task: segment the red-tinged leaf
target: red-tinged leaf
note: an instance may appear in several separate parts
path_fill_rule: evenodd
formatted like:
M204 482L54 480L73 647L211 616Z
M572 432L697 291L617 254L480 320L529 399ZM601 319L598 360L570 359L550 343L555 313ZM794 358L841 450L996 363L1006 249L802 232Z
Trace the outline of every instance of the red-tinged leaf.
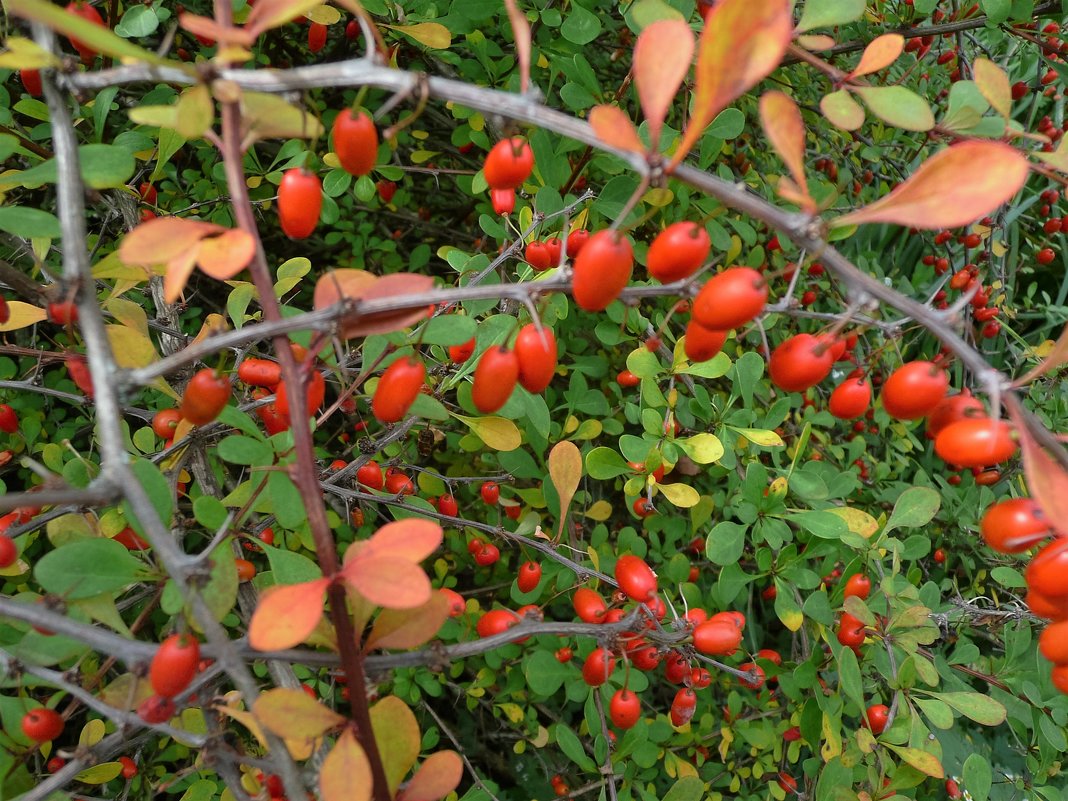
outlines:
M230 229L217 236L207 237L201 241L197 254L197 264L205 274L218 280L226 280L238 274L250 264L255 254L256 246L255 239L246 231L239 229Z
M779 65L793 36L793 24L790 0L721 0L708 15L698 46L694 94L694 112L670 167L679 164L719 112L769 74Z
M319 782L322 801L370 801L372 796L373 780L369 760L351 730L346 730L339 738L334 747L324 759L320 771Z
M789 176L780 176L776 189L777 194L786 201L797 205L809 213L814 213L817 207L813 198L808 194L807 189L803 192Z
M858 64L849 77L857 77L873 73L888 67L900 56L905 44L904 37L899 34L885 34L871 41L865 49Z
M365 271L352 269L341 269L327 272L318 279L314 293L313 305L316 310L327 308L343 300L356 301L380 300L429 291L433 286L433 279L429 276L405 273L390 274L381 278ZM406 327L424 318L426 314L426 306L420 305L393 312L369 315L357 313L342 321L341 335L346 338L392 332Z
M180 297L195 267L199 248L199 243L188 250L183 252L168 262L164 279L164 297L166 302L173 303Z
M504 0L512 29L520 71L520 94L526 94L529 84L531 45L531 35L529 23L525 15L518 7L515 0Z
M389 523L381 527L366 543L367 548L362 553L361 558L385 556L398 557L417 563L427 558L440 546L443 538L443 531L440 525L433 521L416 518L409 518Z
M789 170L797 189L804 195L808 195L804 164L805 150L805 130L799 109L790 97L780 91L773 91L763 94L760 103L761 123L770 142Z
M458 786L463 774L463 763L459 755L453 751L441 751L433 754L422 763L411 780L397 796L397 801L439 801Z
M651 23L640 33L635 46L633 61L633 76L645 120L648 126L652 148L657 149L663 124L672 103L692 63L694 47L694 35L688 24L680 19L665 19Z
M323 4L324 0L259 0L255 4L246 21L246 27L254 37L271 28L278 27L305 15L310 11Z
M1007 406L1019 438L1026 482L1031 495L1041 508L1046 521L1062 535L1068 535L1068 474L1057 461L1050 457L1029 432L1016 401L1010 401Z
M886 222L928 230L964 226L988 214L1015 195L1027 180L1029 169L1027 160L1012 147L998 142L966 141L945 149L923 163L912 176L885 197L861 209L833 220L831 226L839 227L875 222Z
M265 591L261 596L249 625L249 642L253 648L263 651L279 650L294 647L302 643L314 630L323 614L323 597L330 580L324 577L306 583L273 587Z
M146 267L168 263L195 248L204 237L226 231L224 227L211 223L174 217L160 217L138 225L124 238L119 249L119 259L126 264Z
M253 706L253 713L266 729L288 739L301 739L314 740L345 723L346 718L329 709L300 689L278 688L265 691L258 698Z
M421 733L417 720L409 707L397 696L387 696L371 707L370 714L373 732L379 748L391 795L394 795L401 782L415 763L420 751L421 743Z
M1009 77L998 65L986 58L978 58L973 63L972 67L974 80L979 91L997 113L1007 120L1011 115L1011 87Z
M588 120L592 128L599 138L608 146L623 151L644 153L646 149L639 136L632 122L625 112L617 106L603 105L597 105L588 113Z
M355 321L347 322L344 329L346 333L355 332L352 336L366 336L391 332L404 329L426 318L427 307L422 305L393 312L373 314L367 313ZM431 276L408 273L394 273L381 277L367 289L362 298L366 302L387 300L430 291L434 286L434 280Z
M404 610L384 609L376 619L373 627L364 644L365 651L376 648L387 648L408 649L417 647L427 642L437 634L449 616L449 601L441 592L433 592L428 602L416 608Z
M381 556L365 558L361 554L360 558L354 559L345 566L342 572L344 579L358 593L376 605L391 609L408 609L418 607L426 603L432 595L430 582L422 568L408 559L392 556Z
M179 17L179 26L191 34L213 40L220 43L231 44L247 48L254 43L255 37L249 30L237 27L223 27L219 25L211 18L183 12Z

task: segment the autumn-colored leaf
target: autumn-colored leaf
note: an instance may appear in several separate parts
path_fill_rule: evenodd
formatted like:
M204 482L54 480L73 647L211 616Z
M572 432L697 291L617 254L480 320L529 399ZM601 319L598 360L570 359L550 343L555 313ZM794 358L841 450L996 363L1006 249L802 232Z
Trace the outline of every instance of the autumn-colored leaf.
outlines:
M518 7L516 0L504 0L515 42L517 58L520 71L520 92L524 94L528 91L529 83L531 45L531 35L529 23L525 15Z
M958 227L971 223L992 211L1015 195L1027 179L1029 168L1026 159L1012 147L998 142L966 141L945 149L924 162L912 176L886 196L863 208L833 220L831 226L839 227L875 222L887 222L926 230Z
M345 581L358 593L376 605L391 609L408 609L418 607L428 602L432 594L432 587L423 569L417 564L407 559L395 556L374 556L367 558L356 558L347 564L342 572Z
M675 96L691 65L694 48L694 37L688 23L680 19L663 19L650 24L640 33L635 46L633 60L633 77L650 137L652 148L657 149L663 124Z
M45 309L22 301L8 300L7 305L10 317L0 325L0 332L13 331L28 327L44 320L47 316Z
M463 762L455 751L441 751L433 754L421 764L413 777L398 795L396 801L439 801L455 789L463 776Z
M632 122L625 112L617 106L605 105L597 105L588 113L588 120L592 128L599 138L608 146L623 151L644 153L645 149Z
M246 21L246 28L253 38L269 29L281 26L303 16L313 9L323 4L324 0L259 0L253 7Z
M1031 495L1038 503L1046 520L1062 535L1068 535L1068 472L1044 450L1028 431L1017 401L1010 399L1007 404L1010 416L1014 424L1019 438L1026 482Z
M1007 120L1011 115L1011 87L1009 77L998 65L986 58L978 58L973 63L972 67L975 84L984 98L998 114Z
M391 29L408 36L424 46L433 49L446 49L451 45L452 34L447 26L434 22L423 22L406 25L390 25L382 24L381 27Z
M286 738L314 740L345 723L346 718L329 709L300 689L278 688L264 691L258 698L253 706L253 711L257 718L267 730Z
M360 552L360 558L387 556L403 558L413 562L420 562L432 554L441 544L443 537L442 527L434 521L416 518L408 518L383 525L365 544L365 549Z
M719 112L775 69L782 60L793 34L793 24L790 0L721 0L708 15L698 46L694 94L694 112L670 166L680 163Z
M1022 376L1014 380L1012 384L1013 387L1022 387L1051 370L1056 368L1068 361L1068 325L1066 325L1058 338L1041 362Z
M825 95L820 102L820 107L823 114L833 125L844 130L850 131L858 129L863 123L865 118L865 113L863 109L846 89L842 89Z
M179 26L191 34L222 43L237 45L247 48L253 44L256 37L250 29L238 27L222 27L211 18L189 13L181 13L179 17Z
M226 280L236 275L248 266L255 254L256 245L255 240L248 232L240 229L229 229L218 235L207 237L201 241L197 254L197 264L205 274L218 280Z
M780 91L772 91L764 94L760 102L761 123L770 142L789 170L797 187L804 197L808 195L808 191L804 165L805 147L805 130L799 109L790 97Z
M384 609L376 619L372 630L364 642L364 649L369 650L376 648L395 648L404 649L417 647L425 643L437 634L449 614L449 601L441 592L434 592L426 603L416 608L403 610Z
M547 460L551 480L559 496L560 504L560 515L558 533L562 532L568 509L581 480L583 464L582 456L577 446L572 442L565 440L556 444L550 452Z
M421 733L417 720L409 707L399 697L390 695L380 700L370 710L370 714L373 732L380 752L391 796L395 793L401 782L414 764L419 754L421 743Z
M849 77L853 78L877 72L889 66L900 56L905 44L904 37L899 34L886 34L876 38L869 43L865 49L858 64Z
M220 233L226 230L223 226L212 223L176 217L160 217L140 224L125 236L119 249L119 257L124 264L148 267L160 264L166 264L182 254L192 249L206 236Z
M406 273L397 273L379 277L365 271L353 269L341 269L326 272L318 280L314 291L313 305L316 310L330 307L342 300L355 301L381 300L429 291L433 286L433 279L429 276ZM420 306L394 312L371 314L356 313L342 320L340 334L345 338L393 332L411 325L426 317L426 306Z
M373 780L369 761L363 749L357 741L351 729L347 729L341 735L333 748L324 758L320 771L319 782L322 801L370 801L372 796Z
M279 650L293 647L303 642L315 628L323 614L323 597L330 580L324 577L313 581L270 588L261 595L249 626L249 643L253 648L263 651Z

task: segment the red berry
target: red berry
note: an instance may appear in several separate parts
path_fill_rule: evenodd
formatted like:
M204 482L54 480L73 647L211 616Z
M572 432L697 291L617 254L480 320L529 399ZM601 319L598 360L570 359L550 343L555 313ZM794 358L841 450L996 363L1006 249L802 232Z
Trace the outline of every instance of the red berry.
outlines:
M615 657L602 646L592 651L585 661L582 670L583 679L590 687L597 687L603 685L615 668Z
M426 372L423 362L413 357L409 356L393 362L382 375L376 388L372 400L372 412L379 421L385 423L396 423L403 419L419 394L425 380Z
M502 216L512 213L515 207L516 197L515 190L511 189L492 189L490 192L492 205L495 213Z
M195 373L185 388L179 408L182 417L195 425L204 425L216 419L229 400L232 390L229 378L210 368L204 368Z
M442 514L453 517L457 516L458 512L458 505L454 496L450 494L446 494L439 497L437 501L437 505L438 511Z
M381 468L377 462L373 461L369 461L356 470L356 479L359 484L374 490L381 490L384 486L384 477Z
M451 361L455 364L460 364L466 362L474 352L476 345L476 340L473 336L470 340L460 345L449 346L449 356Z
M633 252L630 242L620 233L610 230L602 230L592 235L582 248L573 265L573 280L572 291L574 300L579 307L588 311L602 311L616 299L630 280L633 268Z
M613 724L618 728L626 730L631 728L637 723L641 716L641 706L639 697L629 689L624 688L616 691L611 698L609 706L609 716Z
M647 256L647 269L651 277L665 284L681 280L694 274L707 258L711 249L711 241L706 229L693 222L686 221L671 224L659 234L650 245Z
M988 508L981 521L981 533L988 546L1002 553L1019 553L1029 549L1050 535L1050 526L1038 504L1032 498L1015 498L996 503Z
M24 735L34 741L40 743L54 740L62 734L65 723L61 715L53 709L42 707L27 712L22 719L21 728Z
M644 560L636 556L628 554L622 556L617 560L614 573L621 590L633 601L645 603L651 601L656 594L658 588L658 584L656 575Z
M769 364L769 374L772 381L776 386L784 390L794 392L804 391L823 380L829 374L834 362L833 354L827 343L809 334L803 333L792 336L782 343L772 352Z
M497 505L500 495L499 485L496 482L488 481L482 484L480 488L480 494L484 502L488 505Z
M858 378L848 377L832 393L828 402L828 409L834 417L845 420L857 418L866 412L870 408L872 393L872 387L869 381L862 377Z
M278 205L279 221L284 234L293 239L304 239L312 234L318 223L322 205L323 192L320 180L316 174L301 168L292 168L284 173L278 189Z
M684 350L688 358L694 362L704 362L715 356L722 350L730 331L709 329L702 325L695 319L691 319L687 326L684 342Z
M868 727L875 736L879 735L884 731L888 721L889 715L889 708L881 703L867 707L865 718L864 725Z
M319 53L326 45L328 34L328 29L326 25L321 23L313 22L309 25L307 37L309 50L313 53Z
M534 324L530 323L521 328L517 336L514 347L515 354L518 360L519 372L518 382L529 392L535 394L544 391L551 382L557 366L558 354L556 339L551 329L543 327L540 332Z
M486 156L483 171L487 185L494 190L513 190L519 187L529 178L534 166L534 155L529 143L521 137L513 137L497 143Z
M537 562L529 561L520 566L517 578L517 585L519 590L524 593L528 593L536 589L541 580L542 570L541 565Z
M486 351L479 361L474 374L471 395L472 402L481 413L490 414L497 411L504 406L512 394L518 379L520 367L516 353L503 346L495 346Z
M335 119L333 126L334 148L342 168L351 174L357 176L369 173L376 164L379 142L378 133L372 118L361 110L344 109Z
M924 416L936 408L945 396L949 382L947 372L929 361L912 361L895 370L884 384L881 396L884 408L894 418L904 420L913 420Z
M762 312L768 296L767 284L760 272L748 267L731 267L711 278L704 284L693 303L693 317L704 327L715 330L725 330L735 328L749 322Z
M955 422L945 427L935 438L935 451L945 462L963 467L983 467L999 464L1009 459L1016 453L1018 446L1012 435L1010 426L1003 421L984 418L970 418Z
M145 722L152 724L167 723L176 713L176 707L172 699L156 695L148 698L138 706L137 713Z
M1044 248L1037 253L1036 260L1040 265L1049 265L1055 258L1055 252L1050 248Z

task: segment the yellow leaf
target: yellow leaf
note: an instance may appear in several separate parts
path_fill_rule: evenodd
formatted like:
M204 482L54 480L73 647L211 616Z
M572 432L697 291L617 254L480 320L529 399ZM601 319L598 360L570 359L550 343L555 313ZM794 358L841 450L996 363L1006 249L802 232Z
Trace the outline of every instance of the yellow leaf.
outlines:
M869 538L879 529L879 523L869 514L861 510L848 507L835 507L827 510L831 513L842 518L846 523L850 531L865 538Z
M763 447L780 447L784 446L784 442L778 434L770 430L733 428L735 431L754 444Z
M213 708L218 712L231 718L245 726L265 750L268 746L265 734L259 722L251 712L239 709L233 706L222 704L218 704Z
M371 797L372 781L370 763L363 749L356 740L352 730L346 730L323 761L320 771L319 781L321 794L323 801L369 801Z
M177 128L178 112L177 106L161 105L147 105L133 108L128 111L128 115L131 121L139 125L172 129Z
M448 28L439 23L429 22L424 22L405 26L383 25L379 27L390 28L406 35L428 48L437 49L447 49L451 43L451 34Z
M122 773L123 766L120 762L108 762L95 765L80 772L76 775L75 780L86 784L95 785L103 784L114 779Z
M118 322L138 332L147 338L149 334L147 315L140 304L119 298L112 298L103 305Z
M525 714L522 707L513 703L506 703L502 704L498 704L497 708L501 710L512 724L520 724L525 718Z
M719 750L721 761L725 763L734 739L733 731L728 726L723 726L720 731L721 739Z
M708 433L701 433L689 438L676 441L692 460L700 464L706 464L718 461L724 455L724 449L720 441L715 435Z
M801 627L803 623L803 614L801 610L797 609L785 609L778 613L779 618L786 628L792 632L798 631Z
M452 416L466 424L473 434L489 447L495 450L504 451L511 451L519 447L522 441L521 433L515 423L510 420L496 416L480 417L470 417L454 414Z
M691 486L684 484L661 484L656 486L669 502L680 508L688 508L696 505L700 499L700 494Z
M125 325L111 324L106 326L108 337L118 366L126 368L135 368L144 367L157 361L159 357L152 342L149 337Z
M272 138L316 138L323 135L323 126L314 116L276 96L260 93L242 92L241 101L244 123L249 132L245 138L254 140Z
M648 191L643 195L642 202L649 205L657 208L661 208L670 204L674 199L674 194L672 190L665 188L656 188Z
M375 704L370 711L373 732L379 748L391 795L395 795L398 787L418 757L421 743L421 735L418 723L410 708L397 696L387 696Z
M603 500L599 500L587 509L585 516L597 521L602 522L606 520L611 516L612 510L611 504L607 501Z
M4 53L0 54L0 68L13 69L39 69L43 67L54 67L60 64L59 59L30 40L22 37L13 36L7 38L5 42L7 49Z
M80 746L92 747L102 739L106 732L106 728L104 722L99 719L93 719L86 723L80 733L78 742Z
M599 420L591 419L587 419L580 424L577 430L573 434L571 438L582 441L587 441L597 438L603 432L603 426Z
M277 688L262 693L253 705L253 712L258 720L270 731L287 738L313 740L344 723L346 719L331 710L299 689Z
M195 139L201 137L212 125L214 118L214 104L209 90L206 85L200 84L184 91L180 97L176 109L175 128L185 139Z
M8 320L0 326L0 332L19 330L45 320L47 315L44 309L21 301L11 300L7 303L10 315Z
M321 5L308 12L306 16L310 21L325 25L330 25L335 24L340 21L341 17L340 11L332 6L326 5Z
M830 717L824 712L822 719L822 734L823 744L821 750L821 755L825 762L829 761L842 753L842 747L841 740L839 736L839 727L833 723Z

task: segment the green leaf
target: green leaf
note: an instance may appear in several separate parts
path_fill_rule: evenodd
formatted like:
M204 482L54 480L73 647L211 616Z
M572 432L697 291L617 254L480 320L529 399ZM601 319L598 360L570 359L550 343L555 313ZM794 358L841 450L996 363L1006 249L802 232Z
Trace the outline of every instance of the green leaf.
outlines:
M733 564L740 558L745 546L747 527L728 521L722 521L712 528L706 539L706 556L715 563L721 565Z
M983 725L992 726L998 725L1005 721L1007 713L1006 708L998 701L980 693L962 692L949 692L947 693L932 694L932 696L943 701L957 711L974 721Z
M837 657L839 665L839 684L843 693L861 709L865 708L862 677L857 657L851 648L843 647L838 651Z
M988 18L988 25L999 25L1008 19L1012 10L1012 4L1011 0L980 0L980 5L984 13Z
M1008 566L1001 565L993 568L990 572L990 577L1003 586L1009 588L1023 588L1027 586L1026 581L1021 573L1015 569Z
M680 446L692 460L700 464L708 464L718 461L724 454L723 446L717 437L709 433L701 433L687 439L676 440L676 444Z
M168 481L162 474L157 466L144 459L136 459L130 465L130 469L148 496L160 522L169 529L173 512L173 502ZM123 501L123 508L126 519L139 535L144 535L144 529L128 501Z
M527 681L528 688L537 695L548 697L556 693L567 679L572 678L575 674L575 670L572 666L560 663L550 650L543 649L535 652L528 658L523 660L523 671Z
M928 102L911 90L901 86L856 86L851 89L862 98L873 114L892 125L905 130L923 132L931 129L936 124Z
M240 435L232 435L223 439L218 443L217 450L219 457L230 464L250 466L266 466L274 463L274 452L267 443L251 437Z
M597 767L593 760L586 754L578 737L572 729L563 724L557 724L555 730L556 741L562 752L575 764L585 771L595 772ZM593 692L600 691L594 687Z
M663 368L657 356L644 347L633 350L627 357L626 366L633 373L640 378L647 379L654 379L662 372Z
M598 447L591 450L587 455L585 461L586 471L591 478L598 480L609 480L622 475L626 475L634 472L625 459L615 450L607 447Z
M820 27L829 27L851 22L860 18L863 14L865 7L865 0L806 0L796 32L804 32Z
M226 521L228 510L215 496L205 495L196 498L193 503L194 517L199 524L212 531L218 530Z
M269 476L266 492L271 499L274 512L279 524L285 529L295 529L306 520L306 510L300 494L294 483L286 473L277 471L272 471Z
M978 753L971 753L965 761L962 770L963 781L972 801L987 801L992 784L992 768L986 758Z
M78 147L79 165L83 179L88 187L95 189L118 188L125 186L133 176L136 166L134 156L121 147L105 144L89 144ZM58 179L56 163L54 159L49 159L24 172L17 174L17 181L27 188L35 188L48 184L56 183Z
M941 498L938 492L930 488L924 487L910 487L900 494L883 532L884 536L896 528L914 528L926 525L934 518L940 508Z
M731 107L725 109L718 114L710 124L704 135L720 139L729 140L736 138L743 132L745 125L745 116L740 110Z
M22 206L2 206L0 210L0 229L14 236L24 239L38 238L57 239L60 235L60 227L58 219L55 215L45 211Z
M124 546L110 539L99 538L73 542L48 553L38 561L34 569L34 574L41 587L48 592L74 600L88 598L123 588L135 582L142 571L142 563L128 552Z
M775 581L776 593L774 604L776 615L786 628L793 632L798 631L803 623L804 616L795 596L792 587L786 582L776 577Z
M915 698L914 702L920 710L935 727L944 730L948 730L952 728L954 723L954 717L951 708L946 704L936 699L929 699Z
M455 314L447 314L435 317L426 324L419 335L424 344L441 345L446 346L463 344L475 337L477 325L473 317Z
M787 520L799 526L804 530L818 537L825 539L840 540L848 531L848 526L842 517L826 511L807 511L799 513L788 515Z
M820 102L820 108L825 117L834 125L839 128L850 131L860 128L864 124L865 114L863 109L856 101L848 90L841 89L824 96Z
M677 371L684 374L705 378L718 378L726 374L729 370L731 366L730 358L724 353L720 353L711 359L705 362L693 363L688 362L686 367Z
M134 39L149 36L159 28L159 19L156 13L150 6L140 5L134 5L128 9L114 29L115 34L123 38Z
M677 781L667 792L662 798L662 801L699 801L704 794L704 783L698 776L685 776Z
M302 583L322 578L322 571L316 562L303 555L272 546L261 544L270 565L276 584L285 585Z
M600 20L595 14L580 5L573 3L569 12L560 27L560 34L568 41L576 45L583 46L588 44L597 38L601 31L602 27Z

